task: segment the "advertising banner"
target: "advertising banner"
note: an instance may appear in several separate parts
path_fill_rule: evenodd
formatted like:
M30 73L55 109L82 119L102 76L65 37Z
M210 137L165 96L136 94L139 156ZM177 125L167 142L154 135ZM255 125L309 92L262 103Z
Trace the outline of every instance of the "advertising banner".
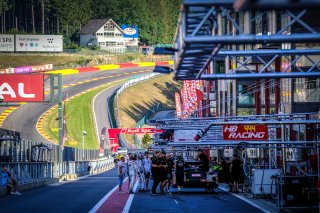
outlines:
M176 114L177 118L181 118L182 114L181 103L181 101L179 93L176 92L175 95L176 110Z
M224 125L223 128L223 136L224 140L241 140L245 141L260 140L268 140L268 129L266 125Z
M0 98L5 102L39 102L44 100L44 75L32 75L22 74L20 75L5 75L1 76L0 81Z
M44 71L53 70L53 64L44 64L46 65L42 65L32 66L32 72L40 72Z
M16 47L16 52L62 52L63 50L63 39L62 35L16 35L15 43Z
M124 24L122 24L122 27L121 27L124 33L123 37L126 38L138 38L138 27L136 26Z
M197 134L199 130L174 130L174 142L197 142L194 138L196 134Z
M32 71L32 66L25 66L23 67L18 67L14 68L14 73L19 74L27 73L31 73Z
M9 35L1 34L0 37L0 52L14 52L14 35Z

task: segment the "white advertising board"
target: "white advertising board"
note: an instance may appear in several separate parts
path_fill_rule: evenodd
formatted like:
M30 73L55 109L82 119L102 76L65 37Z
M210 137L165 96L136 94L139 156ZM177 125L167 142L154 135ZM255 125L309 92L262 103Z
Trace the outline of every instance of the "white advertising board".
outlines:
M13 52L14 50L14 35L10 35L2 34L0 36L0 52Z
M199 131L200 130L175 130L174 133L174 142L197 142L194 138Z
M63 50L63 36L61 35L16 35L15 43L16 45L16 52L62 52Z

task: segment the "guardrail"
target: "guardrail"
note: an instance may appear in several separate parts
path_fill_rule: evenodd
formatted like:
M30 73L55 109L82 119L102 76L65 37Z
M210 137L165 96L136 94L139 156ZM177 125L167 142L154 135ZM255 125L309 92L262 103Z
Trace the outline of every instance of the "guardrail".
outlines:
M10 162L8 163L0 162L1 169L4 166L6 166L8 170L17 182L18 190L23 190L53 183L57 182L60 180L66 180L73 179L79 176L104 172L114 168L114 161L112 157L107 157L107 158L88 161L69 161L60 163L48 162ZM5 189L0 185L0 195L5 195Z
M150 74L142 75L134 77L121 86L117 91L115 96L115 100L114 102L116 106L115 107L115 112L114 114L117 125L117 126L121 127L122 126L119 113L119 109L118 98L121 93L127 88L142 82L153 78L156 77L162 74L156 73L152 73ZM119 134L120 143L123 145L129 148L133 148L131 144L127 143L127 142L123 136L123 135Z

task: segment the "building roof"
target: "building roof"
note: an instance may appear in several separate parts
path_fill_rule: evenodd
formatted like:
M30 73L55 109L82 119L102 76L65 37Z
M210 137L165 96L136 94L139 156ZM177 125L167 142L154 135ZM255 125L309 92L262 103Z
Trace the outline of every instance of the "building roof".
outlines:
M108 19L95 19L91 20L84 26L80 29L79 34L91 34L96 32L105 24L110 21L110 22L114 24L117 29L122 33L124 33L122 29L111 19L110 18Z

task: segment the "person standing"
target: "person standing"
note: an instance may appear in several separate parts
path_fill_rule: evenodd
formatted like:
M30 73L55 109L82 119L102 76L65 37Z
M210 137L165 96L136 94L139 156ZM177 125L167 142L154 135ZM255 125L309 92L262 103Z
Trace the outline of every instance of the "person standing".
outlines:
M172 170L173 172L174 161L170 154L168 154L166 155L167 171L166 169L167 174L166 187L167 192L170 193L170 187L173 177Z
M123 193L124 191L123 192L122 187L124 179L126 173L125 169L126 171L125 161L125 157L122 156L120 159L120 161L118 163L118 171L119 187L119 193Z
M237 155L235 153L233 156L233 159L231 163L231 176L233 183L233 192L238 192L239 190L239 183L241 183L243 182L244 174L243 170L242 165L243 164L241 160L239 160Z
M200 169L205 172L208 172L209 170L209 160L207 156L207 155L204 154L203 150L199 150L199 153L198 158L201 162L201 164Z
M160 182L160 152L158 149L155 153L155 155L152 159L152 175L153 179L152 190L152 195L156 195L156 189Z
M185 163L182 157L182 155L180 152L177 157L177 159L175 163L176 173L175 171L176 178L176 182L178 189L178 193L182 193L183 186L184 180L184 171Z
M159 174L160 178L160 194L165 194L164 189L166 185L167 181L167 165L166 154L163 150L161 153L160 164L160 176Z
M152 168L151 160L149 156L149 152L145 152L145 155L143 161L144 170L145 180L145 184L146 184L145 188L147 192L151 191L149 189L149 183L151 172L151 166Z
M145 182L144 167L143 163L144 157L142 153L141 152L138 156L137 163L137 174L139 178L139 192L146 192L145 187Z
M131 154L128 161L127 162L127 171L129 178L129 193L132 194L133 194L133 187L134 185L137 172L136 157L134 154Z

